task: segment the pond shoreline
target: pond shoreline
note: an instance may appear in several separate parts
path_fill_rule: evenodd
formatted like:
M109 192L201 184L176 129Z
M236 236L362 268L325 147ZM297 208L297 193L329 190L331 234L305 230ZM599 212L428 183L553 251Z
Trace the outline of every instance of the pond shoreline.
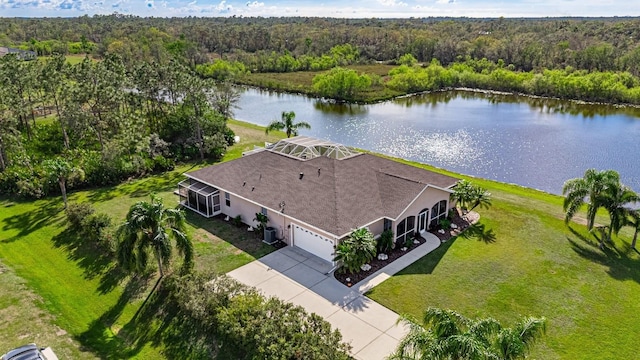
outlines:
M437 90L431 90L405 94L386 98L369 101L347 101L315 96L312 92L307 92L296 90L289 90L285 88L279 88L279 89L239 83L234 86L254 89L281 94L288 94L302 96L329 104L360 105L369 105L380 104L396 100L410 98L424 95L451 92L465 92L479 94L522 97L525 98L568 102L580 105L609 106L619 109L640 109L640 104L599 102L589 101L577 99L565 99L557 97L535 95L517 92L508 92L488 89L461 87L450 87Z

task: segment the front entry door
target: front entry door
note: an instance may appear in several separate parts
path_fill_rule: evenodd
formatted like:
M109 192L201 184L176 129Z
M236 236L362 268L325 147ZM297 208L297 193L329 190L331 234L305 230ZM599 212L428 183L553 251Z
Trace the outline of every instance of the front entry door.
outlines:
M421 233L427 230L428 212L428 210L423 210L418 216L418 232Z

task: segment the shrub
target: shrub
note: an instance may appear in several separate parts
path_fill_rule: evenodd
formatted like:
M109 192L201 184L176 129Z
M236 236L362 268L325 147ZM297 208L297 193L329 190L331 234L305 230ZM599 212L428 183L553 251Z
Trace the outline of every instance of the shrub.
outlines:
M302 307L293 305L276 298L267 299L256 291L224 275L194 273L179 277L172 274L161 283L161 288L155 293L153 301L157 306L147 306L145 311L155 311L156 314L142 314L149 317L164 316L163 325L172 330L163 332L165 339L170 340L163 344L169 357L189 359L202 358L246 359L350 359L348 353L350 346L342 342L342 335L336 330L332 331L330 324L317 315L307 313ZM175 337L167 339L171 334Z
M450 229L451 225L451 220L447 219L449 218L445 218L440 221L440 225L442 229L446 230Z
M106 213L96 213L86 216L81 222L81 230L86 239L90 240L100 247L111 252L115 251L115 244L112 231L110 229L112 222L111 218Z
M91 216L95 213L95 209L91 205L87 203L82 203L78 204L74 203L68 205L67 209L65 210L68 223L70 228L79 231L83 230L83 223L87 217Z
M359 228L361 229L353 230L349 237L341 242L336 249L336 255L334 260L343 263L339 271L343 272L346 271L353 274L360 271L360 267L368 262L376 256L376 241L373 236L373 235L367 228Z
M376 247L377 249L377 253L385 253L391 250L393 246L394 242L394 237L393 239L394 234L392 230L388 229L383 232L382 233L379 238L378 238Z
M237 227L243 226L242 225L242 216L240 215L236 215L232 220L233 224Z

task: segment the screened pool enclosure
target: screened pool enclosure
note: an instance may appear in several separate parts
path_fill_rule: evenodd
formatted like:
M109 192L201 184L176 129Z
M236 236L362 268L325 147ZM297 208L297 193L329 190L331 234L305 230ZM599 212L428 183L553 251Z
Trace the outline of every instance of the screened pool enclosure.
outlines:
M181 205L190 209L206 217L211 217L221 213L220 196L219 190L215 188L192 179L186 179L178 184L178 189L177 193Z

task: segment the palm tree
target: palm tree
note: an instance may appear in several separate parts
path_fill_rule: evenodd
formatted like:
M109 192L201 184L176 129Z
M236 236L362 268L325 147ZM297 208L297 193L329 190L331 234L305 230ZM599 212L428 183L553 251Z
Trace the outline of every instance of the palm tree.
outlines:
M267 134L271 131L277 130L286 132L287 138L298 135L298 129L302 128L307 129L311 129L311 125L305 122L300 122L294 123L295 115L294 111L287 112L283 111L281 115L281 120L274 120L267 126L265 130L265 134Z
M588 169L582 178L576 178L568 180L564 183L562 192L565 196L563 208L566 213L565 219L565 223L568 223L585 203L588 198L587 209L587 229L592 230L595 221L595 217L599 208L602 207L601 198L602 193L605 189L613 184L619 183L619 174L613 170L608 170L598 171L594 169Z
M608 211L610 219L609 229L607 238L610 242L613 234L617 234L623 226L627 225L628 221L628 216L631 211L628 207L630 204L635 202L640 201L640 196L626 186L619 183L611 184L603 191L601 198L602 206ZM604 237L601 238L600 247L604 247Z
M151 202L140 201L131 207L126 217L126 221L122 224L119 230L120 240L117 251L119 263L130 271L141 271L146 268L150 251L155 256L160 274L161 279L164 275L165 268L170 264L172 250L172 244L171 240L175 240L175 245L179 252L184 257L183 264L183 269L188 269L192 266L193 246L185 231L185 215L181 209L166 209L159 197L152 195Z
M454 192L451 196L464 212L471 211L479 206L482 208L487 208L491 206L491 194L485 189L468 181L463 179L458 182L454 188Z
M636 245L638 236L638 234L640 231L640 210L636 209L629 211L629 217L627 221L627 225L633 226L634 230L634 234L631 246L632 249L636 249Z
M480 359L524 359L533 344L546 330L546 319L540 318L527 317L518 322L513 328L504 328L497 320L490 318L472 320L452 310L444 310L436 308L430 308L424 313L423 324L419 324L414 320L404 316L399 320L408 324L410 331L401 341L395 353L391 354L390 359L406 360L411 359L444 359L448 360L459 359L471 360Z

